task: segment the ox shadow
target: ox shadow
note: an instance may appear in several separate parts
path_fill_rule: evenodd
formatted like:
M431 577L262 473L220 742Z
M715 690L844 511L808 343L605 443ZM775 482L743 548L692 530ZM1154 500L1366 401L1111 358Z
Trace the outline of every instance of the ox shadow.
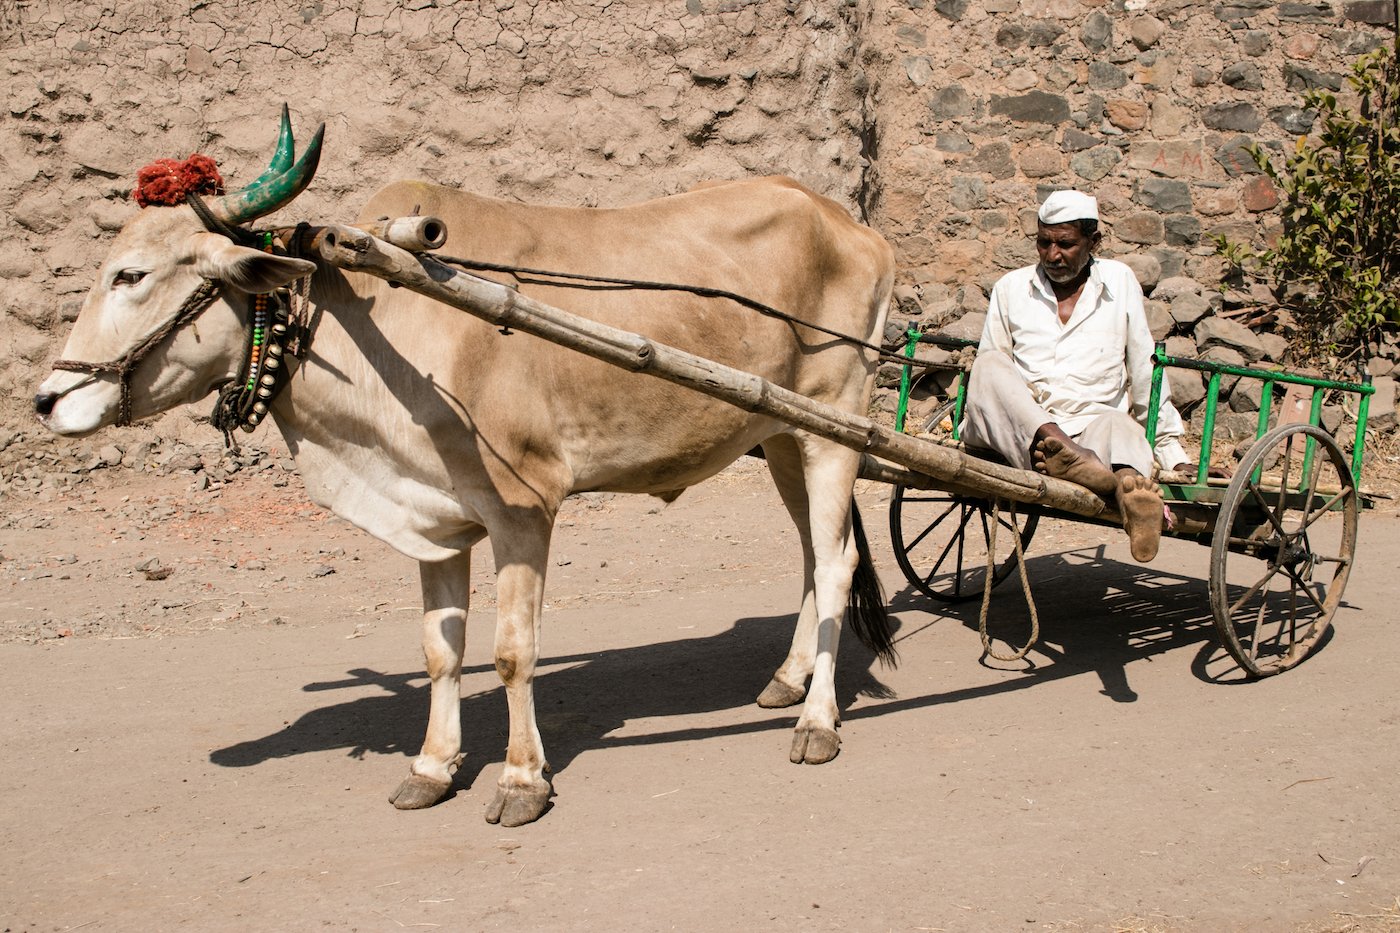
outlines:
M1092 674L1101 682L1101 693L1112 702L1129 703L1140 699L1129 678L1129 665L1194 647L1196 651L1182 658L1183 672L1206 682L1227 687L1251 682L1222 646L1213 622L1204 555L1199 563L1202 576L1186 575L1167 569L1167 559L1148 566L1108 559L1103 546L1069 550L1027 559L1028 578L1040 625L1038 642L1023 660L1007 663L981 656L983 665L1026 675L992 684L894 701L853 711L849 719L938 705L1031 688L1046 681ZM969 652L979 656L980 596L963 603L937 603L908 585L890 598L891 610L906 613L905 631L898 647L912 652L921 632L947 618L960 622L970 633ZM1033 628L1019 577L1013 574L993 590L987 626L999 654L1007 655L1027 641ZM1330 631L1314 650L1322 650L1330 638ZM933 614L934 619L918 619L917 613Z
M721 736L792 729L801 707L765 711L753 703L788 650L797 615L737 619L733 626L715 635L542 658L536 680L537 720L553 772L561 772L581 752L611 747L674 743ZM270 734L213 751L210 762L223 767L250 767L272 759L342 749L355 758L369 754L415 756L422 742L429 702L428 680L423 672L393 673L354 668L342 679L305 685L307 692L377 689L377 693L313 709ZM497 680L490 689L465 696L460 703L465 757L453 783L453 792L470 787L484 768L503 760L508 737L508 714L503 689ZM843 711L859 696L890 698L893 694L876 676L878 665L872 652L855 640L848 625L843 629L836 682L838 704ZM748 707L754 712L745 722L649 731L644 735L612 736L631 721L684 717ZM496 674L491 666L464 667L464 676Z

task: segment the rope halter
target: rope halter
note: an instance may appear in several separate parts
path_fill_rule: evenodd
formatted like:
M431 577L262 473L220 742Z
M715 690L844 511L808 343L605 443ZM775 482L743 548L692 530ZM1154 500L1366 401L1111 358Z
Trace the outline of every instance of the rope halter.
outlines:
M177 313L168 321L149 335L118 359L106 362L95 362L61 359L52 364L52 369L93 374L112 373L116 375L120 389L120 398L115 425L126 426L132 424L131 376L134 368L174 331L192 320L206 309L218 295L222 283L211 279L203 279L192 294L187 297ZM59 394L66 394L86 383L79 383Z

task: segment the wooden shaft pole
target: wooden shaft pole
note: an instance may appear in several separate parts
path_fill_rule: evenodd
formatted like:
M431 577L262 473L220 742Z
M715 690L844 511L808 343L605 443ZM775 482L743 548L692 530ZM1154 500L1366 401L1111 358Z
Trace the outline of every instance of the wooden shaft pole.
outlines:
M528 333L631 371L647 373L693 389L752 412L764 414L866 454L887 459L935 480L940 488L1046 506L1086 517L1116 519L1101 498L1075 484L975 458L962 452L893 431L868 419L818 402L756 376L613 327L583 318L531 299L510 288L446 266L428 255L409 253L347 224L322 227L316 240L321 257L331 265L376 276L498 325Z

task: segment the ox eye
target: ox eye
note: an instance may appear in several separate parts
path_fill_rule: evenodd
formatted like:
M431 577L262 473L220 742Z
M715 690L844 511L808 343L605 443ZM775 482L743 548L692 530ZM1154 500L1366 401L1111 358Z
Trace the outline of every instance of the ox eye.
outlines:
M146 271L131 269L125 269L118 272L114 278L114 285L125 286L134 286L140 283L148 274Z

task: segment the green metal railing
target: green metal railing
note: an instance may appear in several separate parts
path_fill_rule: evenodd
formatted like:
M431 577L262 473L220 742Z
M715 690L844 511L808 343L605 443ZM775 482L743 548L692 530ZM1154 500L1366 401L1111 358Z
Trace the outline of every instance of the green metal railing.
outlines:
M1223 376L1257 379L1261 382L1261 399L1255 438L1261 438L1268 430L1274 402L1274 387L1279 384L1307 386L1313 388L1308 423L1320 428L1323 404L1329 392L1353 393L1359 397L1350 467L1353 479L1359 485L1370 399L1375 390L1368 375L1362 375L1362 382L1346 382L1290 373L1280 370L1251 368L1210 361L1173 357L1166 354L1164 344L1159 343L1153 356L1153 374L1146 431L1150 442L1155 444L1162 385L1166 368L1179 368L1200 371L1208 374L1202 430L1202 440L1195 481L1197 485L1205 483L1213 446L1215 418L1219 400L1220 383ZM1309 437L1304 457L1303 475L1308 475L1316 443Z
M911 360L915 359L917 347L921 344L935 345L950 351L958 351L978 345L978 341L941 335L927 334L916 327L910 327L906 333L905 356ZM913 384L913 363L902 365L900 387L896 413L895 430L904 433L909 400ZM966 378L959 379L953 415L953 438L957 438L966 396ZM946 363L924 363L920 367L926 370L937 368L962 370L958 366Z

